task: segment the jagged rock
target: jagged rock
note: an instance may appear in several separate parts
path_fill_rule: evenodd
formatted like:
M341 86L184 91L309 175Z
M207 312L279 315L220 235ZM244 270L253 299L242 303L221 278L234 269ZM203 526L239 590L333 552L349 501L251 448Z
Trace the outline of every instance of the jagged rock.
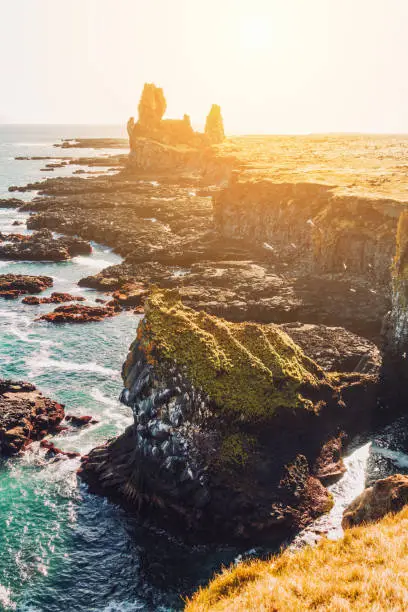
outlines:
M80 453L72 451L64 451L55 446L53 443L47 440L42 440L40 444L41 447L47 449L46 458L48 459L52 459L59 456L65 456L69 459L73 459L79 457L80 457Z
M201 312L197 313L183 306L175 293L154 289L147 302L145 319L139 324L137 336L123 369L125 389L120 400L133 408L135 424L113 443L103 447L104 463L99 463L100 448L82 461L81 475L93 490L133 505L173 525L212 537L270 539L282 537L282 529L288 531L305 525L319 513L331 508L331 498L311 470L320 456L320 471L332 461L333 453L322 453L322 447L343 429L351 432L369 422L377 403L377 388L380 360L373 358L370 373L330 373L319 366L277 325L232 324Z
M39 317L38 320L45 321L57 324L60 323L84 323L101 321L105 318L114 316L118 312L113 308L108 305L106 307L94 306L73 305L64 305L56 308L53 312L45 314Z
M0 259L25 260L33 261L40 260L62 261L68 259L73 256L83 254L90 254L92 250L91 245L86 241L79 238L71 237L67 237L53 238L51 231L47 229L42 229L30 235L14 234L5 235L1 233L0 238Z
M51 277L43 276L16 275L10 274L4 274L0 276L0 297L8 299L16 299L20 295L30 293L39 293L52 286L54 281Z
M127 308L136 306L140 306L143 302L144 298L148 295L148 290L141 284L131 283L127 283L122 286L120 290L116 291L112 294L113 299L118 302L121 307Z
M139 123L141 127L149 130L158 128L167 107L167 105L163 91L163 89L157 87L151 83L145 83L138 108L139 118Z
M0 198L0 208L18 208L25 204L24 200L19 199L15 198Z
M217 105L213 105L206 122L206 134L201 134L193 130L189 115L184 114L183 119L162 119L166 109L166 102L163 90L150 83L145 83L138 108L139 116L137 123L132 116L128 121L127 126L131 152L130 159L131 165L135 166L135 154L140 148L139 138L147 138L170 146L186 145L197 148L207 147L211 144L221 142L224 138L222 119L220 109ZM138 167L144 167L139 163ZM157 164L158 169L161 164Z
M36 296L30 296L23 298L22 303L30 305L34 305L54 303L60 303L72 301L85 301L85 298L81 296L77 296L67 293L53 292L50 297L46 297L40 298Z
M221 113L221 109L219 105L213 104L209 113L206 119L205 129L205 133L209 139L212 144L219 144L223 142L225 138L224 128L223 121Z
M98 421L94 419L92 418L94 417L87 415L81 416L71 415L71 414L65 416L65 420L73 425L77 427L82 427L89 424L94 424L98 423Z
M57 431L59 424L64 419L64 406L45 397L31 383L7 380L0 380L0 455L6 456L18 453L32 441L37 440L50 433Z
M364 523L374 522L382 518L389 513L395 513L401 510L408 502L408 476L397 474L387 478L379 480L371 487L368 488L347 507L343 514L342 527L345 529Z

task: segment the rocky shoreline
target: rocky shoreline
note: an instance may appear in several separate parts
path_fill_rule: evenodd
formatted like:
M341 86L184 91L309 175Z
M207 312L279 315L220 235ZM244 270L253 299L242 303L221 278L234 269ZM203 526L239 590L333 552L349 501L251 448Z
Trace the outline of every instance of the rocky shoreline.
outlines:
M0 456L8 456L16 454L28 446L31 442L39 440L45 436L59 431L60 424L64 417L64 406L43 396L33 384L27 382L4 380L0 380Z
M10 191L39 191L39 195L25 205L12 197L10 204L30 213L27 228L51 232L110 245L125 261L79 281L80 286L106 291L112 300L103 306L63 305L42 318L49 321L97 321L127 307L146 314L124 368L122 401L133 408L135 424L118 439L91 452L82 462L81 476L93 490L120 501L134 511L154 515L168 527L177 525L208 538L277 540L307 524L331 506L325 485L343 473L341 455L348 440L403 411L404 394L395 372L404 373L407 319L405 304L406 202L396 197L373 197L344 186L343 174L336 183L314 180L307 182L277 177L243 158L242 151L229 145L211 146L207 139L190 131L185 119L168 124L159 116L148 126L140 115L138 124L128 123L131 151L116 173L87 178L54 178L22 187L10 187ZM261 382L247 407L258 407L249 419L244 398L259 374ZM239 390L238 411L226 410ZM174 344L179 333L185 340L185 346ZM274 367L266 365L274 353Z

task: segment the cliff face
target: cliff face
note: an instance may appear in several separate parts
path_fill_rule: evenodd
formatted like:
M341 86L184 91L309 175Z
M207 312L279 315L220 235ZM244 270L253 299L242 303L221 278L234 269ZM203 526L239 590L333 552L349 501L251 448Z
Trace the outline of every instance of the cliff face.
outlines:
M199 174L203 183L227 184L236 161L233 157L220 157L209 147L195 147L187 144L177 145L167 144L154 139L141 136L137 136L133 141L127 164L128 169L132 171L136 169L145 173L152 173L156 179L165 174L171 174L174 180L174 175L182 174L186 176L193 174Z
M282 258L290 258L291 265L307 273L336 273L362 275L365 281L388 285L390 279L389 268L395 249L395 235L399 216L403 207L399 202L336 195L330 186L313 183L277 183L267 180L234 182L214 197L215 220L219 231L225 237L250 239L260 244L265 243Z
M408 212L404 211L400 217L397 230L395 255L391 269L392 283L392 309L390 314L389 337L390 345L394 347L395 352L404 351L407 346L408 338Z
M379 356L374 347L350 334L348 344L354 367L368 351L374 360L365 363L365 373L338 374L326 371L300 348L283 329L276 325L234 324L184 307L175 293L154 290L149 299L145 316L123 369L124 389L121 400L132 407L136 424L110 445L96 449L83 461L82 476L93 490L109 495L138 509L149 509L149 517L155 514L168 525L188 526L194 533L217 538L260 537L267 540L282 536L282 532L303 525L331 507L330 497L313 471L324 445L343 428L350 429L357 412L360 427L369 418L376 403ZM297 329L298 336L307 346L307 335L319 337L315 330ZM331 331L332 344L339 340L343 330ZM323 353L314 343L313 354Z

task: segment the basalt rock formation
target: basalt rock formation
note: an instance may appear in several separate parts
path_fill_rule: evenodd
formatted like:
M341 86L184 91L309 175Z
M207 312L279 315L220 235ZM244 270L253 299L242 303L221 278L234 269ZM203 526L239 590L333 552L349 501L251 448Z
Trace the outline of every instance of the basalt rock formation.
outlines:
M86 241L76 237L66 237L54 238L48 229L42 229L30 235L16 234L0 234L0 259L36 261L62 261L67 260L76 255L86 255L92 253L92 246Z
M314 336L313 360L281 327L274 325L232 324L202 312L196 312L182 305L176 293L154 289L145 307L146 317L139 325L137 336L123 369L124 389L121 400L133 408L135 424L111 444L93 450L82 462L81 477L95 490L166 520L166 524L188 526L194 533L217 538L260 538L264 541L303 525L331 507L330 496L313 473L313 467L326 443L342 430L353 431L357 419L360 428L369 423L376 405L380 361L378 350L371 344L349 333L348 354L334 356L344 330L327 330L320 332L331 336L331 347L317 349L315 330L296 328L306 348ZM340 365L346 366L344 374L329 370ZM319 352L327 369L318 364Z
M58 307L52 312L40 316L38 320L56 324L63 323L85 323L102 321L104 318L115 316L119 310L114 306L88 306L72 304L73 305L63 305Z
M408 502L408 476L399 474L398 474L376 481L374 485L368 488L349 505L345 510L343 514L342 527L346 529L361 524L375 522L381 519L389 513L398 513Z
M0 380L0 455L5 456L16 454L33 441L40 439L49 433L58 431L58 427L64 416L64 406L43 396L34 385L26 382L6 380Z
M0 297L7 299L17 299L20 295L32 293L40 293L53 285L53 280L51 277L43 276L15 275L11 274L0 275Z
M67 293L53 292L50 297L45 297L41 298L36 296L28 296L22 299L22 303L29 305L36 305L54 303L60 303L74 301L85 301L85 297L72 295Z
M163 90L150 83L145 83L138 108L138 122L132 116L127 124L131 154L129 160L130 166L147 169L150 165L145 160L146 156L155 158L156 169L162 167L180 166L187 161L192 164L191 158L201 155L199 150L221 142L225 139L220 107L214 104L207 118L205 134L195 132L192 127L190 117L185 114L181 120L163 119L167 105Z
M222 143L225 139L224 127L221 113L221 109L219 105L214 104L211 108L206 120L205 129L205 133L209 139L212 144L218 144Z

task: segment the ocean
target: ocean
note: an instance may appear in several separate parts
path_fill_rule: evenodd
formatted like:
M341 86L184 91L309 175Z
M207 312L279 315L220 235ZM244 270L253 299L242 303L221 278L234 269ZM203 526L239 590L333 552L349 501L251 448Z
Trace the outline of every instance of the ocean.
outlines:
M37 442L23 455L0 463L0 610L28 612L172 611L184 606L181 597L207 581L223 564L242 558L243 550L188 545L164 532L144 525L117 506L98 496L90 495L76 478L79 460L46 461ZM55 326L35 320L38 314L52 309L49 305L27 306L18 301L0 300L0 377L32 381L48 396L65 404L67 413L91 414L99 423L85 429L65 432L53 437L56 446L83 454L124 430L132 421L130 410L118 402L121 385L120 370L141 317L124 313L96 324ZM113 152L53 148L53 144L61 138L90 137L123 137L123 128L112 126L16 126L0 126L0 197L10 197L7 187L72 173L76 166L59 169L50 174L41 172L45 161L15 161L15 156L87 156ZM339 537L342 510L364 487L367 481L395 471L408 472L406 423L401 419L374 439L361 441L347 459L348 473L332 488L336 503L331 514L317 525L331 537ZM107 246L94 244L92 255L76 257L63 263L0 262L0 273L46 274L55 278L53 290L81 294L92 300L101 294L76 286L79 279L121 261ZM13 231L13 221L25 219L28 214L0 208L0 233ZM316 531L309 529L297 542L313 540ZM21 194L22 199L29 199L36 194Z

